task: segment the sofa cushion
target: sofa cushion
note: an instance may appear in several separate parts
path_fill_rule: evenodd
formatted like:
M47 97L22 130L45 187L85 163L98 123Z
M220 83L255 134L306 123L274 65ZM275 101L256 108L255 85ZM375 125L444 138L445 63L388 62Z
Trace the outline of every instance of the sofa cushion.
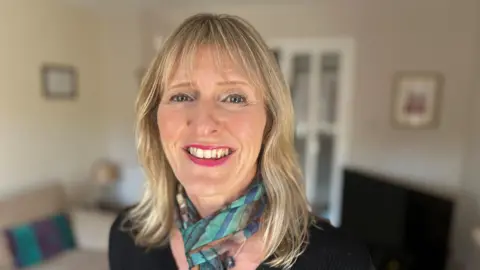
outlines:
M93 270L109 270L108 261L108 252L99 252L80 250L79 249L65 252L56 257L46 261L42 264L27 268L27 270L86 270L84 269Z
M70 215L65 213L60 213L58 214L53 216L48 219L55 228L60 238L61 243L62 247L62 250L67 250L72 249L76 247L75 237L74 236L72 223L70 217Z
M29 224L22 224L7 230L6 231L6 235L9 245L11 251L14 257L15 263L16 266L21 267L33 265L42 262L42 256L40 248L34 228Z
M20 268L37 264L56 256L64 251L74 248L73 234L71 228L70 223L66 214L58 214L49 217L12 227L6 230L6 234L9 244L12 255L13 254L16 266Z

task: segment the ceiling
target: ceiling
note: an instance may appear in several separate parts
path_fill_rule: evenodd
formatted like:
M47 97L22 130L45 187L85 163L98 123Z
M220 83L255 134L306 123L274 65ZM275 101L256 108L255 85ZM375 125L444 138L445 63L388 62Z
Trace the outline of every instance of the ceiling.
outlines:
M320 0L63 0L69 3L77 6L88 7L98 9L108 9L117 8L121 9L128 8L159 8L167 6L172 7L179 7L187 5L213 5L211 4L220 5L225 5L262 4L260 5L269 4L302 4L322 1Z

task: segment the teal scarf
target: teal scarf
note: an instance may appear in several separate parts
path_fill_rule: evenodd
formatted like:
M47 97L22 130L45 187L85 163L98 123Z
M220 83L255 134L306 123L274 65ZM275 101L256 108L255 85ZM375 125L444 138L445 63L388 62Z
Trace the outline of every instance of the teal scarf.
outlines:
M258 176L248 188L246 192L240 197L229 205L207 217L201 218L194 206L185 193L180 184L177 196L177 226L182 234L185 250L185 252L190 270L197 266L201 270L220 270L233 267L235 262L232 256L224 246L224 244L230 241L240 244L258 231L260 224L260 218L264 210L266 201L265 188L262 182Z

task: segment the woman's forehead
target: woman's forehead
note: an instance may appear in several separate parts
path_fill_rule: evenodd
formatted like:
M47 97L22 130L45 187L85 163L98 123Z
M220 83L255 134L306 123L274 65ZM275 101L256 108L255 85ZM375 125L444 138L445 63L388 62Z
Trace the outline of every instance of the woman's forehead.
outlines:
M247 80L247 77L242 66L238 64L243 61L239 61L230 56L226 53L213 50L209 48L199 48L194 54L182 57L178 60L176 68L171 71L170 82L181 80L184 81L192 80L199 75L210 74L210 75L214 74L226 80Z

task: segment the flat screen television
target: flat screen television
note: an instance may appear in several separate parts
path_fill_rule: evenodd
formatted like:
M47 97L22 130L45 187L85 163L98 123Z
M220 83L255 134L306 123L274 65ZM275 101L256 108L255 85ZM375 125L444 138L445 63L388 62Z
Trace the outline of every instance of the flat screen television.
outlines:
M388 269L403 270L420 270L430 269L441 270L446 269L447 260L449 252L450 229L454 204L453 200L448 198L413 189L399 184L397 180L393 181L388 177L347 167L344 171L344 181L342 205L341 228L364 242L370 247L373 261L378 270Z

